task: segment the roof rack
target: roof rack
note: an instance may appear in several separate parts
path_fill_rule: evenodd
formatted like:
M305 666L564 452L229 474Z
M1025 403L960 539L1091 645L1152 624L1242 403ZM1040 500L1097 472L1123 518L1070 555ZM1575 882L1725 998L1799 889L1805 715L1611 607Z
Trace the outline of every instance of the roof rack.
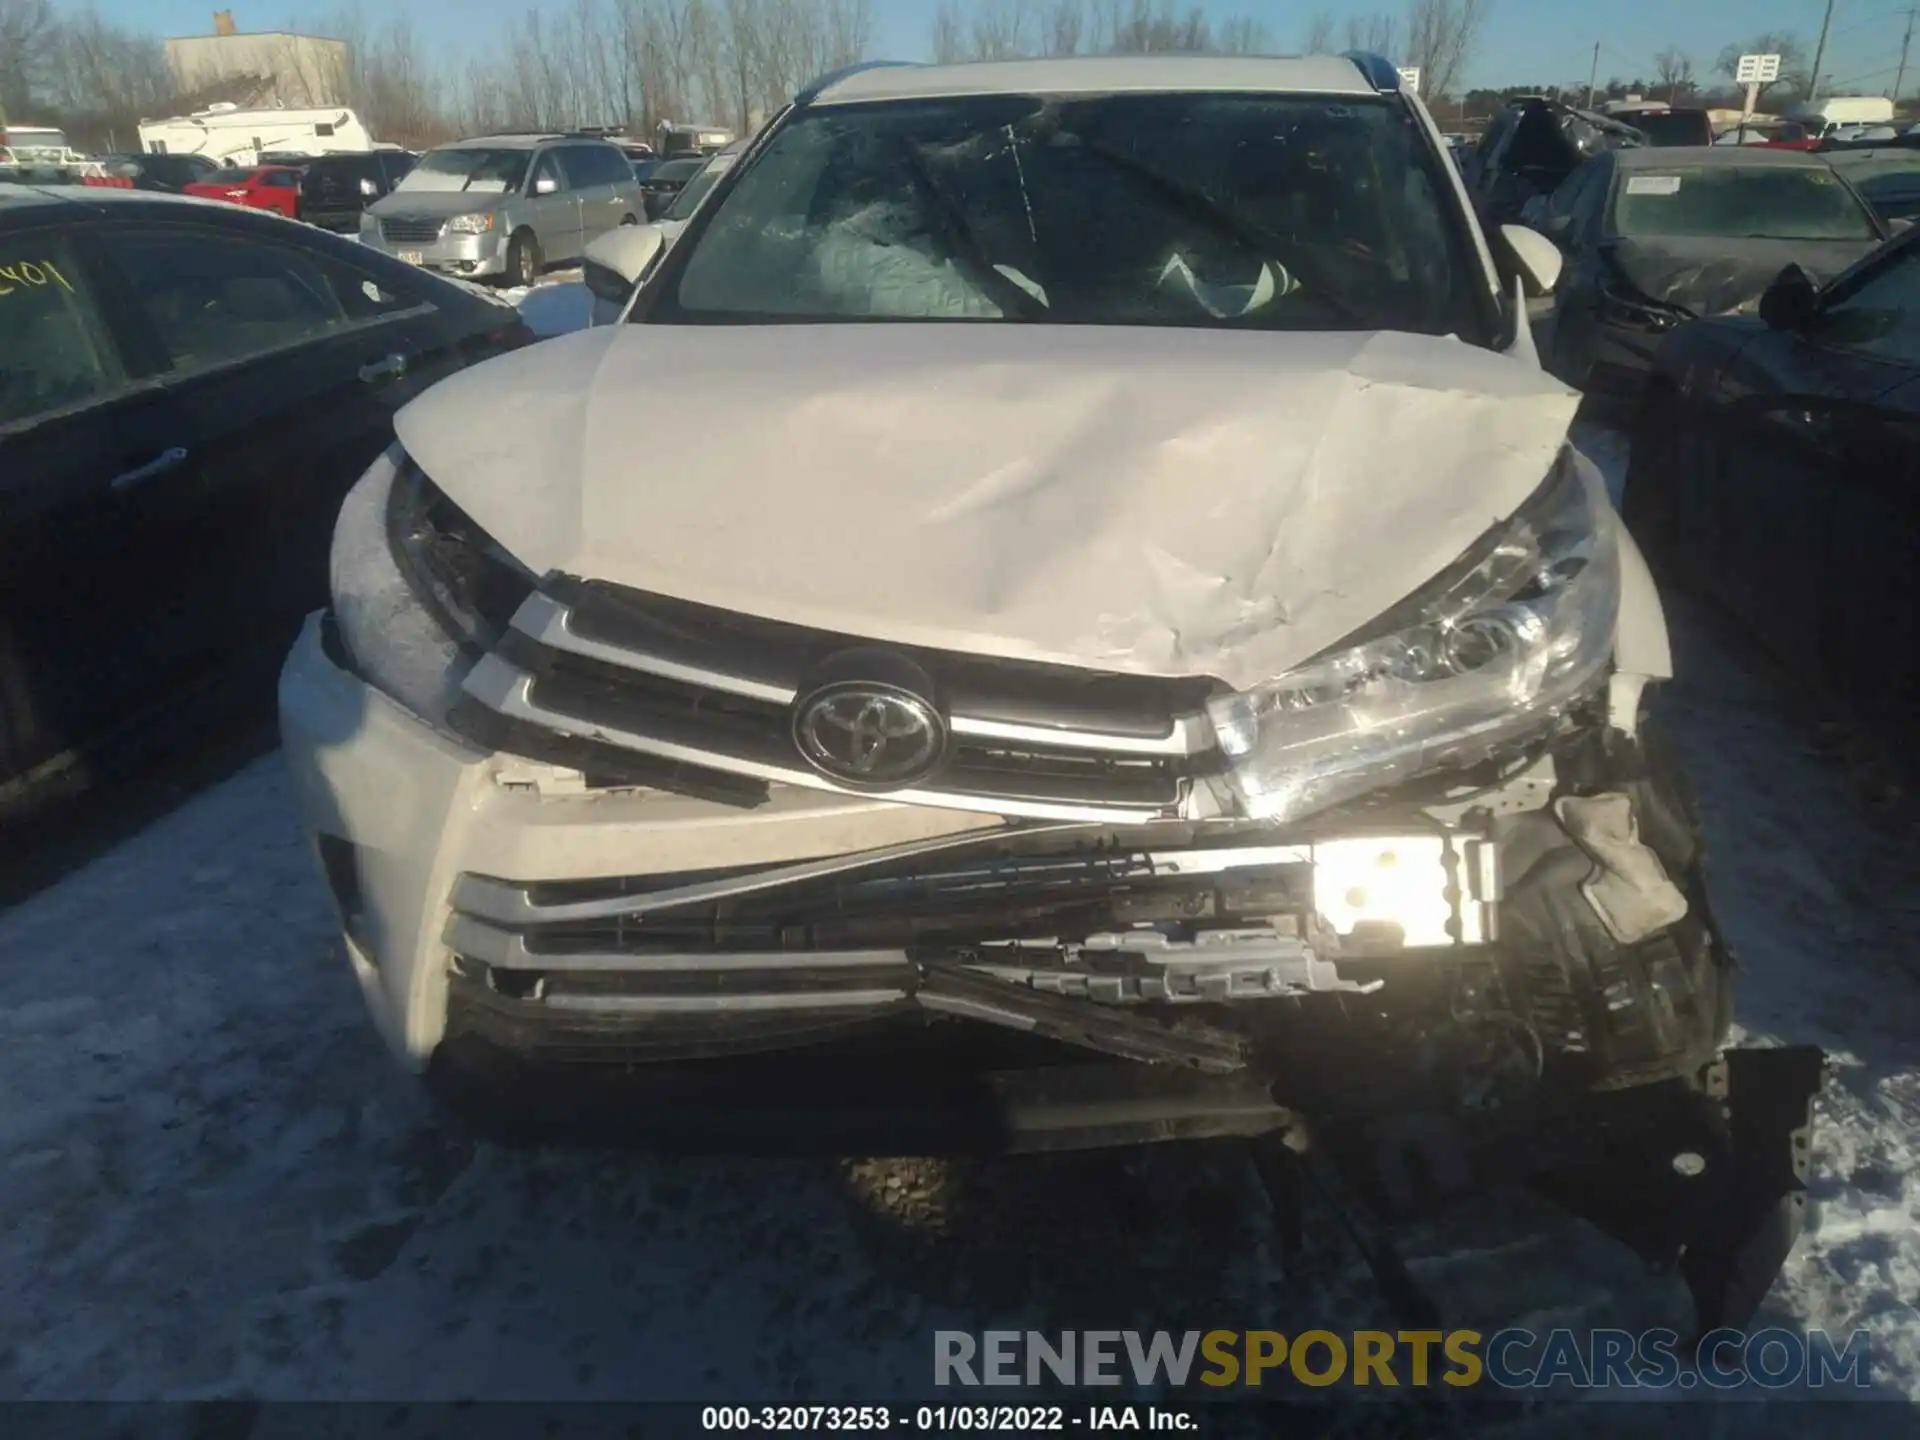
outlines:
M819 77L797 93L794 99L794 105L803 106L810 104L830 87L857 74L877 69L892 68L921 68L916 62L877 60L854 64L837 69Z
M1352 62L1377 93L1392 93L1401 89L1401 80L1398 69L1386 58L1374 52L1355 50L1344 53L1342 57Z

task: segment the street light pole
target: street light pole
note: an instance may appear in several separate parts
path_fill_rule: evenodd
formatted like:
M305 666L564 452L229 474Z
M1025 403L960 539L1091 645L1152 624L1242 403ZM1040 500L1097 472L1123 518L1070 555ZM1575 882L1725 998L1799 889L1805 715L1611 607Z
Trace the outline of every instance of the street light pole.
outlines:
M1899 102L1907 69L1909 53L1914 29L1916 10L1910 7L1907 12L1907 24L1903 40L1900 60L1892 95L1896 107Z
M1829 36L1830 25L1833 13L1834 0L1827 0L1809 82L1807 99L1811 101L1817 98L1820 79L1820 72Z
M1593 108L1596 90L1597 72L1601 46L1600 42L1596 41L1593 48L1586 107L1589 111Z

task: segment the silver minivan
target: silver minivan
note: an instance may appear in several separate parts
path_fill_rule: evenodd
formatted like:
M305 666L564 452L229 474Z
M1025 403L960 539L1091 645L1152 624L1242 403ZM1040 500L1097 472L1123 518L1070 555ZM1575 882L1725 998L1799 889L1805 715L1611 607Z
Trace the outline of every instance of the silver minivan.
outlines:
M362 213L360 241L411 263L469 278L496 278L513 285L530 285L546 266L579 261L587 244L617 226L637 224L644 213L638 182L620 149L602 140L551 133L494 135L463 140L429 150L392 192Z

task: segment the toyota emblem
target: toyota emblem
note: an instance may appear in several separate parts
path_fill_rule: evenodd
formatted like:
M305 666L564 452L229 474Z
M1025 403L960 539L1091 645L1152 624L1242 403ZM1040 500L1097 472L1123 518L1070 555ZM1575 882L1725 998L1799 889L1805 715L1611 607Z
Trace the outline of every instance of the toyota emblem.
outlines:
M852 789L883 789L904 786L928 774L941 760L946 744L946 725L932 704L908 690L876 683L842 682L824 686L802 697L794 709L794 741L805 759L822 774Z

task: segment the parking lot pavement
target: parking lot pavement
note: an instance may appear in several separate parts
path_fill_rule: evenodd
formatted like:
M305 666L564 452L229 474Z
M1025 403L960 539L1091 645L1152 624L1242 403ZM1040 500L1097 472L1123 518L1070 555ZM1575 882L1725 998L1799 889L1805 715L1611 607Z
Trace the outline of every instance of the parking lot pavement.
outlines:
M0 1397L171 1397L855 1399L926 1393L934 1329L1270 1326L1284 1330L1390 1324L1358 1259L1317 1212L1304 1265L1289 1278L1269 1250L1270 1218L1251 1173L1232 1149L1176 1149L970 1163L711 1160L505 1150L442 1129L379 1048L345 967L277 757L265 757L0 919ZM1913 1148L1920 1121L1920 989L1898 949L1901 851L1860 820L1841 777L1785 715L1779 689L1691 608L1679 606L1672 717L1702 794L1721 918L1748 971L1739 1020L1754 1035L1827 1044L1839 1058L1817 1137L1815 1218L1765 1313L1780 1323L1872 1331L1878 1384L1920 1399L1920 1250ZM1516 1194L1400 1236L1411 1267L1453 1325L1685 1325L1684 1292L1592 1231Z

